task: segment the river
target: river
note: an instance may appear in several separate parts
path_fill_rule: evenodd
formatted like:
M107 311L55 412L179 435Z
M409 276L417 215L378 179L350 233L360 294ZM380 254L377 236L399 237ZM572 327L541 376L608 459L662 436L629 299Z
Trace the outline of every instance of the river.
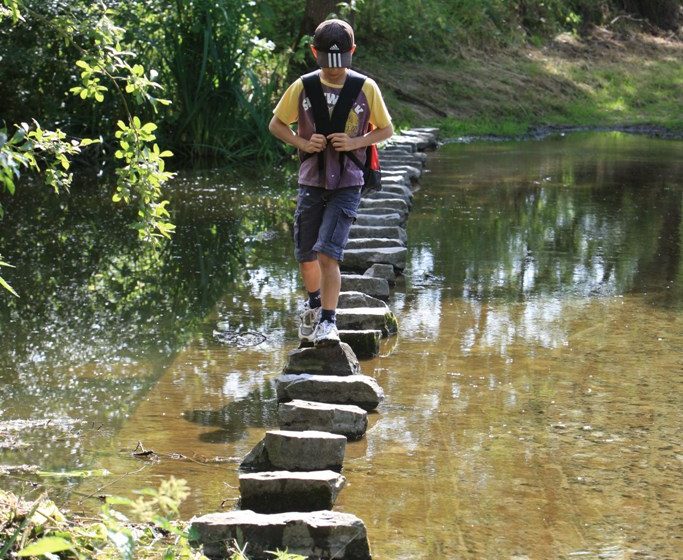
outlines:
M530 142L449 144L432 154L408 224L409 264L389 303L399 318L399 336L384 341L380 357L362 363L363 372L376 377L386 394L363 440L348 445L344 471L348 483L335 508L358 515L367 525L373 556L380 560L483 558L680 558L683 554L683 454L680 412L683 408L683 143L617 133L581 133ZM157 256L125 236L125 220L108 211L106 219L85 203L46 202L32 222L31 204L13 208L17 226L3 230L1 253L18 267L16 286L24 298L0 305L1 433L16 444L0 451L4 465L37 465L44 470L107 469L111 476L39 481L76 511L92 511L100 494L126 494L172 475L186 479L194 492L182 508L185 516L235 507L238 462L276 421L273 381L296 342L295 314L300 291L286 219L291 206L268 189L211 174L179 180L174 197L179 229L170 249ZM36 474L15 469L0 479L16 492L31 493ZM234 331L260 333L265 342L252 335L222 341L213 336L217 323ZM133 456L134 449L154 450L154 456Z

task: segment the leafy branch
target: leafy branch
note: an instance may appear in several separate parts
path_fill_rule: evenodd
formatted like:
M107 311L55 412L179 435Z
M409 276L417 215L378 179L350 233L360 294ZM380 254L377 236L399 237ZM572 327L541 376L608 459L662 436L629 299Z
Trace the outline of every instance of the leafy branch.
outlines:
M75 65L80 69L80 84L71 88L70 92L84 100L91 99L96 103L102 103L112 86L123 106L127 122L119 121L115 135L119 143L114 156L122 161L122 166L116 169L117 182L112 200L129 204L136 200L138 208L138 220L131 226L137 229L140 239L157 244L162 237L168 238L175 228L170 219L167 200L163 200L162 186L175 175L166 171L164 159L173 155L170 151L161 151L155 140L156 124L144 122L130 110L129 99L137 106L150 105L156 114L159 106L169 105L172 101L156 96L163 86L154 81L156 73L153 69L147 74L143 66L128 62L136 54L123 49L121 43L125 30L115 25L111 17L115 12L100 4L90 6L83 21L72 15L61 16L67 20L57 25L47 18L23 5L21 0L0 0L0 21L10 16L14 25L26 20L24 14L56 29L68 44L74 45L82 55ZM23 122L9 140L6 128L0 131L0 181L3 189L13 196L22 168L43 174L47 185L58 191L63 188L67 190L72 180L70 157L80 154L81 148L98 141L93 139L69 140L61 130L51 131L43 130L36 120L34 131ZM88 38L89 48L84 47L73 40L77 35ZM0 276L0 285L15 295L15 291ZM38 164L40 158L45 161L44 169Z

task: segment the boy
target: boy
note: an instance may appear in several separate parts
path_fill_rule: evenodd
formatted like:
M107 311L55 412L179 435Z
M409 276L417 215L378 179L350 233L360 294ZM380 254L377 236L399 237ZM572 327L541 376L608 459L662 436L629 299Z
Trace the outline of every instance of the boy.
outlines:
M349 112L344 131L324 135L316 132L313 108L304 88L304 82L300 78L289 87L276 107L269 128L274 136L298 149L302 160L299 171L299 190L294 221L295 253L308 296L299 328L299 337L320 346L339 344L335 315L341 284L339 263L342 259L350 228L357 214L363 182L363 170L343 153L351 151L361 163L365 161L365 147L388 139L393 133L391 120L379 89L373 79L366 79ZM356 48L353 30L349 24L339 19L323 21L316 29L311 50L320 68L318 74L328 109L331 113L350 70L352 55ZM293 132L289 125L297 121L297 134Z

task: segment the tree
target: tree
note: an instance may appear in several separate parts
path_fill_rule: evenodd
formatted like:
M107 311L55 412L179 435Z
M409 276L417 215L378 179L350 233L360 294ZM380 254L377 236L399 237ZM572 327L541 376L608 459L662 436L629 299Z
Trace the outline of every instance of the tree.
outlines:
M126 120L117 120L114 136L117 142L115 157L123 162L116 170L117 182L113 201L137 202L139 218L134 225L141 239L156 243L163 237L169 237L175 227L169 222L168 201L163 200L161 188L174 174L165 171L164 158L172 156L171 151L161 151L155 140L156 124L142 121L134 112L134 108L149 104L156 113L158 105L169 105L170 101L157 97L156 91L161 89L153 73L147 73L142 65L130 62L135 54L121 47L125 30L116 26L111 18L114 12L102 4L73 7L50 17L40 11L28 0L1 0L0 5L0 21L11 18L13 25L20 25L30 19L38 25L54 27L61 35L64 42L74 46L82 56L76 63L80 77L80 84L71 88L70 92L81 99L101 104L112 91L121 103ZM100 141L87 138L70 140L62 130L43 130L35 119L32 126L25 122L10 132L5 126L0 129L0 190L14 195L21 172L27 170L42 174L47 185L56 191L69 188L72 178L70 157L80 154L81 148ZM16 295L7 282L0 276L0 285ZM0 266L9 266L1 260Z

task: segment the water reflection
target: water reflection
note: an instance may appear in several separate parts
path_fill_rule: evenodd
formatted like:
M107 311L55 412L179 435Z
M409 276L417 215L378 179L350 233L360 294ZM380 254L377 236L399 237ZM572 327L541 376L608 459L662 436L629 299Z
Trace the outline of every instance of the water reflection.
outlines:
M274 236L287 225L290 200L257 184L239 185L241 193L225 183L224 175L207 176L183 176L174 183L171 195L177 234L160 252L139 242L128 224L134 220L130 211L117 209L91 185L74 187L70 195L54 196L37 185L26 185L15 199L9 200L2 228L0 252L18 268L11 271L11 282L22 298L0 297L0 435L10 434L13 421L34 421L38 427L22 431L22 448L6 449L0 456L0 463L38 463L43 470L81 468L92 462L93 449L111 438L169 366L176 352L206 330L206 318L231 284L240 279L247 256L244 240L256 232L271 231ZM72 425L100 427L96 430L61 429ZM281 345L278 333L270 334L269 345Z
M379 559L636 557L677 558L683 488L680 474L683 349L683 265L681 260L683 185L682 144L614 134L598 134L519 144L448 146L433 155L409 223L409 267L390 303L399 317L400 335L383 343L382 357L362 363L363 371L376 377L388 396L371 420L367 438L348 445L344 473L348 481L336 508L359 515L368 527L374 557ZM129 346L137 351L98 363L96 372L111 370L107 382L121 383L132 403L127 420L116 427L65 423L64 434L85 430L108 430L93 465L125 476L106 491L124 494L170 475L185 477L194 491L182 514L187 515L232 508L238 496L237 465L276 420L272 383L295 344L295 318L300 292L288 231L282 226L254 246L245 259L239 282L216 283L196 328L186 328L182 313L167 324L185 329L186 342L162 360L149 360L145 344ZM212 335L218 322L234 330L257 330L267 340L251 348L226 345ZM142 463L129 452L140 442L160 455L159 462ZM103 481L87 480L78 489L85 495L98 491ZM38 346L37 363L49 366L52 355ZM95 368L71 364L80 379ZM203 205L187 191L188 202L199 213ZM111 410L119 410L127 400L112 398ZM7 356L23 346L14 342L3 349ZM74 496L79 509L89 504Z

